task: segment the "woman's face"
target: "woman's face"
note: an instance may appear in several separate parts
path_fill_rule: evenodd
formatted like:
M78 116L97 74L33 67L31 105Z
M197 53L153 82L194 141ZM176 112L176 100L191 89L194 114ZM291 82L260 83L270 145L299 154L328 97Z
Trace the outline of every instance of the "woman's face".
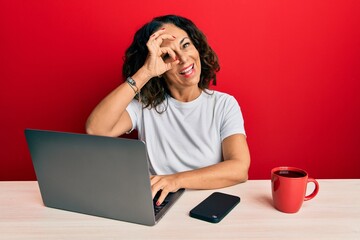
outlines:
M198 51L193 44L190 38L186 32L172 24L165 24L161 27L165 27L165 33L175 36L175 40L164 40L160 47L168 47L172 49L175 53L177 58L180 62L174 67L170 70L163 74L166 81L170 90L173 88L180 90L189 87L197 87L200 80L201 69L201 65L200 56ZM174 61L170 56L166 55L162 56L165 62L169 62Z

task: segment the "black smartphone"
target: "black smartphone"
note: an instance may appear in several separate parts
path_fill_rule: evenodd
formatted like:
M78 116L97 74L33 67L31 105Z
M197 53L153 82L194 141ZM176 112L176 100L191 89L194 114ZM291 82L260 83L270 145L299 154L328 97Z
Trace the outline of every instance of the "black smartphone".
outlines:
M190 211L190 215L191 217L206 221L213 223L217 223L221 221L240 201L240 197L227 194L219 192L214 192Z

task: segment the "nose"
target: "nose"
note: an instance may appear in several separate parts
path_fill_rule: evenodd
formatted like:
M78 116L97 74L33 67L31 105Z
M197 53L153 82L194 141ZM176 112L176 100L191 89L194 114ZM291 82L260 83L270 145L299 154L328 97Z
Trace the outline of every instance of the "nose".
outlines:
M177 52L176 59L180 61L179 64L183 64L187 62L188 57L186 53L180 53L182 52L178 53Z

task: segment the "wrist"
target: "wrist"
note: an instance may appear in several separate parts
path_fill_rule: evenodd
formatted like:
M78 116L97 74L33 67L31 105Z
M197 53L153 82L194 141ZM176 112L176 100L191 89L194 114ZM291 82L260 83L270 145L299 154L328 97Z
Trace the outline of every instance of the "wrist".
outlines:
M138 88L141 89L152 77L150 73L143 67L141 67L131 78L135 80L136 83Z
M184 184L183 180L184 182L184 172L179 172L174 174L173 173L174 178L174 182L177 189L184 188L188 187Z

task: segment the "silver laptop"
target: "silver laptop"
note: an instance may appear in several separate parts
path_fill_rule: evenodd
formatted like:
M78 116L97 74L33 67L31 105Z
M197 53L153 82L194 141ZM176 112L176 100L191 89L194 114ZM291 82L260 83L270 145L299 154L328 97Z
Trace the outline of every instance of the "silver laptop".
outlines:
M33 164L44 204L48 207L130 222L146 225L155 225L179 197L183 193L184 189L169 195L163 205L155 208L151 192L149 168L145 143L139 140L132 139L118 138L40 130L26 129L25 133Z

